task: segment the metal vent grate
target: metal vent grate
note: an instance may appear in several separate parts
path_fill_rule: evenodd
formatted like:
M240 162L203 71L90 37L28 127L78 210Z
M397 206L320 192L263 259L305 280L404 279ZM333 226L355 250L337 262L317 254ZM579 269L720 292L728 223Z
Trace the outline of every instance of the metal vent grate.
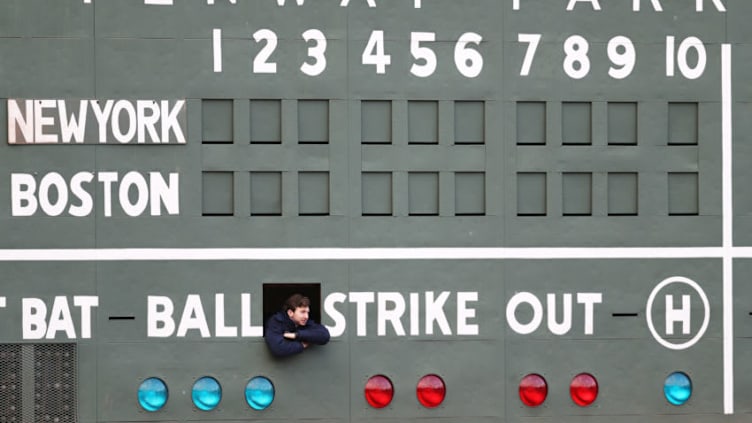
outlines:
M51 344L0 344L0 423L77 423L77 355L76 344Z
M77 397L76 344L36 344L33 349L34 359L34 421L38 423L77 423Z
M18 344L0 344L0 423L22 423L22 387L21 364L21 346Z

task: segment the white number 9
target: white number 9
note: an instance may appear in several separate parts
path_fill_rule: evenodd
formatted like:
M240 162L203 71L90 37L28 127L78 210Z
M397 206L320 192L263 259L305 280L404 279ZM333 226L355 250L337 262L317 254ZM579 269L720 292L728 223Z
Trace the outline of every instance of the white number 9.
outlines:
M609 58L616 67L610 67L608 72L611 77L617 79L623 79L630 75L634 68L636 61L636 53L635 48L632 42L629 38L622 36L616 36L609 41L607 48ZM621 47L623 52L618 52Z

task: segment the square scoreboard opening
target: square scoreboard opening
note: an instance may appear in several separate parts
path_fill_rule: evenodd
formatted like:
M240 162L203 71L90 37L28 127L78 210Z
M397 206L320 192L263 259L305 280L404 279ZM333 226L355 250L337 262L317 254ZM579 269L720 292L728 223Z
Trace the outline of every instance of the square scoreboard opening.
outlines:
M263 286L263 321L265 322L274 314L284 308L285 301L291 296L295 294L300 294L308 298L311 304L310 309L309 318L317 323L321 323L321 283L265 283ZM264 332L266 325L264 324Z

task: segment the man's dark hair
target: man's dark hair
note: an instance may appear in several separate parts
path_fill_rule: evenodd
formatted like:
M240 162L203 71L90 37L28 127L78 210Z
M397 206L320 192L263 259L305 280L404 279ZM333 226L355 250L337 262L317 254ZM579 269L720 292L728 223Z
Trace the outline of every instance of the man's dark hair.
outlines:
M310 299L300 294L294 294L285 301L284 308L285 311L290 310L294 311L300 307L310 307Z

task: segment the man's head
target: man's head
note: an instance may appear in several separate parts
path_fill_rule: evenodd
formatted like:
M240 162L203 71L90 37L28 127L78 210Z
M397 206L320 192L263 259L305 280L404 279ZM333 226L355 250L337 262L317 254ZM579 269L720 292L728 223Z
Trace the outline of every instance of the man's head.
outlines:
M310 300L306 297L300 294L294 294L285 301L285 308L288 316L297 326L305 326L309 318L310 304Z

